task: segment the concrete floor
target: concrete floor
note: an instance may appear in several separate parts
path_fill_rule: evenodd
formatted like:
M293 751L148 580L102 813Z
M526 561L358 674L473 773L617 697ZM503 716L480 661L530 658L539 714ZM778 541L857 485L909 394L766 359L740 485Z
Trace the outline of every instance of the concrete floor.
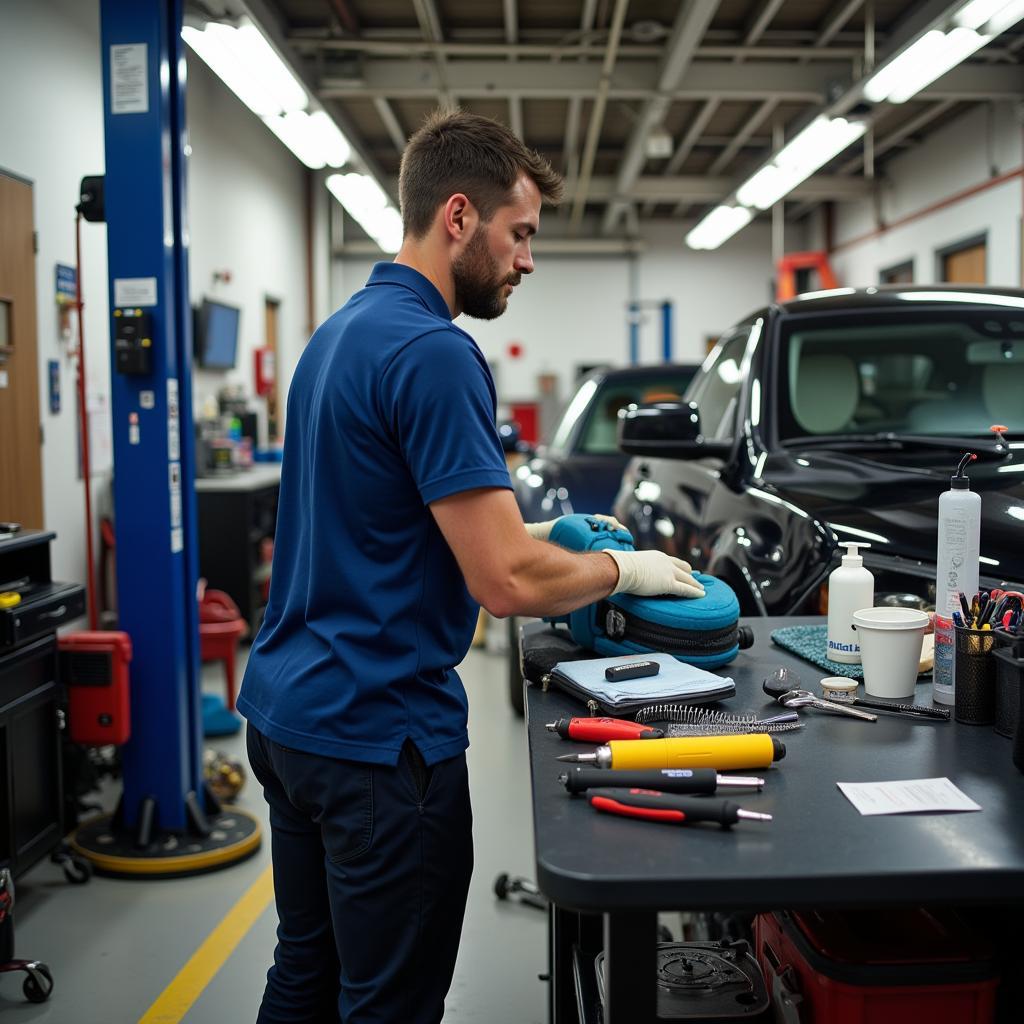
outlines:
M122 1024L138 1021L218 923L269 864L269 840L254 857L241 864L206 876L168 881L131 881L97 878L83 886L67 885L60 869L44 862L18 883L16 956L40 958L52 968L56 986L49 1002L36 1006L21 999L21 974L0 976L0 1009L5 1023ZM504 654L473 650L460 670L470 696L470 774L474 808L476 863L458 963L444 1018L445 1024L534 1024L546 1019L546 987L536 976L546 970L546 917L540 910L495 900L491 887L500 871L532 877L534 870L526 739L522 720L513 716L506 697ZM187 1024L241 1024L255 1020L275 940L276 915L271 903L182 1019ZM237 803L266 822L265 806L257 787L249 783ZM242 734L210 741L211 746L244 760ZM224 692L217 665L204 668L204 691Z

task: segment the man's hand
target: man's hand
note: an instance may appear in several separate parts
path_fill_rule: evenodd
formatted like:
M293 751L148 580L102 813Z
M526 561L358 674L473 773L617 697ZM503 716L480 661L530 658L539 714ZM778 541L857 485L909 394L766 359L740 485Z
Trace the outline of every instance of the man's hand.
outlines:
M556 519L538 523L528 523L524 524L527 532L534 540L548 541L553 527L559 520ZM626 527L617 521L614 517L601 514L592 514L591 517L606 523L611 529L628 532Z
M692 569L689 563L656 550L628 551L604 549L602 553L609 555L616 562L619 572L619 579L612 593L629 593L641 596L654 596L667 595L691 598L703 597L705 593L703 586L691 575Z

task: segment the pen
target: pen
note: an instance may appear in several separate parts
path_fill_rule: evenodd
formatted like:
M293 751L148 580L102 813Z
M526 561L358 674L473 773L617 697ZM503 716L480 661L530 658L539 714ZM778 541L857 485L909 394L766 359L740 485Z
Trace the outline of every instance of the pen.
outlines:
M958 595L960 604L963 611L963 617L965 622L970 621L971 617L971 610L965 594L959 591Z
M954 611L952 614L953 621L955 626L959 628L965 628L964 618L959 611Z

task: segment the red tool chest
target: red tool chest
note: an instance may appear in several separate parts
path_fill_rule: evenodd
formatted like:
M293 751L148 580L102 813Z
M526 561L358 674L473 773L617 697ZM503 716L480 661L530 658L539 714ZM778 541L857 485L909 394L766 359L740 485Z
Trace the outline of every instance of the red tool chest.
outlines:
M131 640L127 633L116 631L81 631L60 637L58 641L61 680L68 690L68 722L70 739L76 743L95 746L124 744L130 737L129 665L132 655Z

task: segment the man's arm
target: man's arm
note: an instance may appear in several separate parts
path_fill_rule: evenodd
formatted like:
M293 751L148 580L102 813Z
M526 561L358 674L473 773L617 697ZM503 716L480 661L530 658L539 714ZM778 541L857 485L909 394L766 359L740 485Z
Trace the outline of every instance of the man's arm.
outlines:
M461 569L471 595L495 617L559 615L609 595L618 581L617 563L603 553L581 554L529 537L512 493L504 488L464 491L437 501L429 506Z
M576 553L529 537L510 490L490 488L461 492L431 503L429 507L458 562L472 596L494 616L524 615L539 616L560 615L605 597L617 590L637 593L700 596L704 591L689 574L689 565L657 551Z

